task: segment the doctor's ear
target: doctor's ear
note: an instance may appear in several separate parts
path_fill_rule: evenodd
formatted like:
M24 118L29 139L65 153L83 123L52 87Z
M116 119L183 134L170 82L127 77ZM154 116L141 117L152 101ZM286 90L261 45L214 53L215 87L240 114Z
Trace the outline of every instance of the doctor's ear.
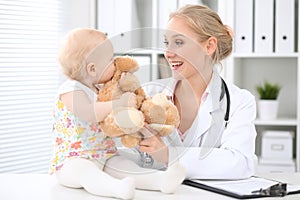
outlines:
M208 55L211 55L209 56L214 55L212 54L216 51L217 45L217 39L214 37L210 37L206 42L205 48Z
M90 64L86 65L86 70L88 74L92 76L96 76L96 68L94 63L88 63Z

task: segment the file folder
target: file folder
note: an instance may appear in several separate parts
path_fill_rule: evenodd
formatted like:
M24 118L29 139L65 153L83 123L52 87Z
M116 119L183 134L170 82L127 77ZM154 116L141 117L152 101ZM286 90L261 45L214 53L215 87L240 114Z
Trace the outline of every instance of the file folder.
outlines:
M235 42L235 52L238 53L252 53L253 49L253 0L235 0L235 35L236 33Z
M295 185L289 184L254 176L248 179L236 180L200 180L196 179L190 180L184 180L183 184L201 189L207 190L213 192L239 199L248 199L264 197L280 197L288 195L300 193L300 185Z
M255 0L254 9L254 52L257 53L269 53L273 52L273 38L274 38L273 34L274 30L274 0Z
M275 52L282 53L290 53L294 52L295 38L295 32L294 34L295 28L295 0L276 0L275 5Z

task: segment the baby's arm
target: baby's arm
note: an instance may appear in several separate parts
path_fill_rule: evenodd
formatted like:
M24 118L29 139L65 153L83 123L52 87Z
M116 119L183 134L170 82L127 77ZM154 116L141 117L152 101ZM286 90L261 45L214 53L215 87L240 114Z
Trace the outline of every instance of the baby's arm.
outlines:
M136 99L134 94L132 93L127 93L123 94L120 98L112 101L102 102L91 102L83 91L72 91L74 92L69 92L61 95L60 98L61 100L69 110L75 114L76 116L85 121L92 122L99 122L103 120L112 110L113 107L122 106L136 106Z

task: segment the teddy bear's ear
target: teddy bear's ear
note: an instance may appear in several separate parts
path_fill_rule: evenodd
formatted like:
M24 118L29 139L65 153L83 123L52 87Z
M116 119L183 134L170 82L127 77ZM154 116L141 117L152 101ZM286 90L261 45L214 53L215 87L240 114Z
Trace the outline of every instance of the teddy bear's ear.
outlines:
M116 69L120 70L122 72L134 72L138 70L138 64L136 60L131 57L127 56L119 56L121 57L116 57L114 60L114 62Z

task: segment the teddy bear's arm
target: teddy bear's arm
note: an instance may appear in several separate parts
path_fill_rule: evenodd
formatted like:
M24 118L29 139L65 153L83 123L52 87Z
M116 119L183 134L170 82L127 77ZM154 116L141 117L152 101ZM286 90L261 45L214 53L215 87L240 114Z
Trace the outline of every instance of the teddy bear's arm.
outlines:
M114 99L120 98L122 91L119 89L118 84L117 82L111 80L111 81L108 82L104 84L102 88L100 89L98 93L98 97L97 101L103 102L104 101L110 101Z

